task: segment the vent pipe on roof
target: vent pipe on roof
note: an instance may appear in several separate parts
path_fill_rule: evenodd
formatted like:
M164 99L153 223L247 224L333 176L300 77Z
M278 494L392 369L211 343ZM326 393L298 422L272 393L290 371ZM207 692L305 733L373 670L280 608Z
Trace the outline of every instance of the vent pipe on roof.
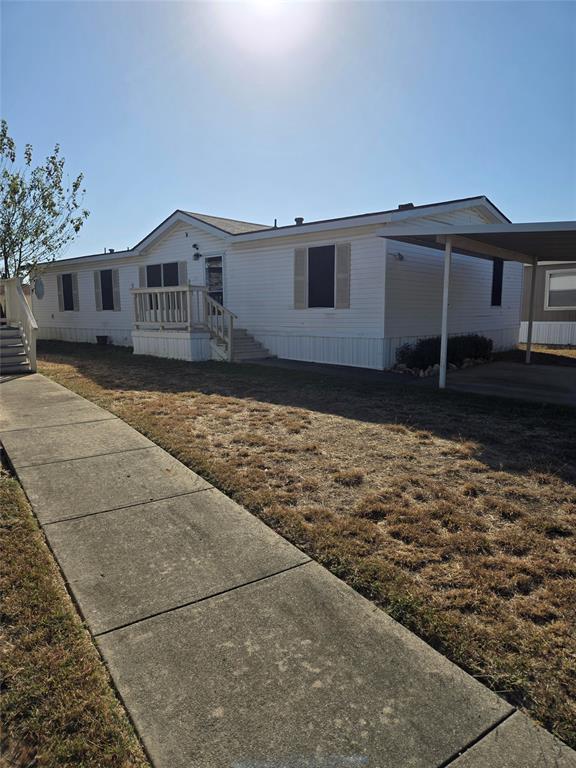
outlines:
M398 206L398 210L404 210L411 209L415 207L413 203L411 202L407 203L399 204Z
M303 224L304 220L304 218L302 217L296 217L294 220L296 225L300 226L301 225Z

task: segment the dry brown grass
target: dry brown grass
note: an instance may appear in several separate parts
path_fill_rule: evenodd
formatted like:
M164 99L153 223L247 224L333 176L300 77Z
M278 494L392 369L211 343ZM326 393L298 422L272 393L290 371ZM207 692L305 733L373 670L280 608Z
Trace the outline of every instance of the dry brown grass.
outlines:
M248 366L190 364L133 357L128 351L50 344L41 353L41 371L120 416L225 491L462 666L510 699L568 742L576 746L576 443L574 436L576 413L550 407L336 379L315 374Z
M143 768L149 766L125 713L116 697L105 669L87 631L76 612L22 490L16 481L0 468L0 598L0 679L1 683L0 714L0 768Z

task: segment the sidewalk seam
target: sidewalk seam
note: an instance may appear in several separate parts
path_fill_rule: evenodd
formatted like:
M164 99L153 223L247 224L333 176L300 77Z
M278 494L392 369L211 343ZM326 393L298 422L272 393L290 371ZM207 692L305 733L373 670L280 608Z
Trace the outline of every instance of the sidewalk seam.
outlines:
M316 562L309 558L302 562L294 564L285 568L228 588L167 609L162 610L119 626L108 629L98 633L93 633L93 638L99 638L107 635L133 626L163 615L181 610L186 608L238 590L245 587L250 586L301 567Z
M102 453L92 454L80 457L73 457L58 459L51 461L39 462L23 465L19 465L18 469L23 469L39 467L67 462L68 461L73 461L85 459L97 458L103 456L113 455L140 450L145 450L154 447L158 447L155 443L150 446L141 446L134 448L128 448L116 450L109 450Z
M484 740L487 736L499 727L513 715L518 713L518 709L512 708L512 710L498 719L497 721L483 731L474 739L469 742L462 748L437 766L436 768L447 768L477 744Z
M213 485L208 487L202 488L155 499L149 499L136 502L118 507L111 508L94 512L90 512L80 515L62 518L57 520L51 520L44 523L40 522L42 528L51 525L72 521L103 514L120 511L134 507L165 501L207 491L216 490Z
M25 427L19 427L11 429L0 429L0 442L1 440L2 434L10 432L23 431L27 431L33 429L46 429L50 428L70 426L100 422L115 419L122 421L124 421L110 412L110 418L91 419L91 420L75 422L74 421L55 424L41 425L33 425ZM100 408L103 412L107 412L105 410Z

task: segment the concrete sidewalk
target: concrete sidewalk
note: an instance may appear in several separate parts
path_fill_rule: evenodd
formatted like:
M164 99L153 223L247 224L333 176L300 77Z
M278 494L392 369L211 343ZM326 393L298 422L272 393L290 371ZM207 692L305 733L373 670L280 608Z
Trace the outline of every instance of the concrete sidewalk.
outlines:
M155 767L166 768L494 768L576 767L576 754L482 686L191 471L113 415L38 374L6 381L0 385L0 438L142 740Z

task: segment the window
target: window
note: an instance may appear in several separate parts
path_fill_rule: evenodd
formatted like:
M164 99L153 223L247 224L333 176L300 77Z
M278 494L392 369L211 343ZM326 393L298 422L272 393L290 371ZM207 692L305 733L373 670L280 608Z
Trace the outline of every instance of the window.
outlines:
M179 286L179 277L178 262L173 262L171 263L167 263L162 265L163 278L163 286L167 287L172 286Z
M545 310L576 310L576 270L559 270L546 272L546 287Z
M503 270L504 263L502 259L496 257L493 261L492 286L491 293L491 306L502 306Z
M335 246L312 247L308 249L308 307L334 308L335 304Z
M106 269L94 272L94 280L95 302L97 311L120 311L121 307L119 277L119 269Z
M100 271L101 297L101 310L114 310L114 299L112 270L110 269Z
M63 297L64 311L74 311L74 303L72 283L72 276L70 273L62 275L62 283Z
M169 263L148 265L146 268L146 277L147 287L167 287L179 285L179 262L171 262Z
M77 273L65 273L57 275L58 301L59 311L79 311Z

